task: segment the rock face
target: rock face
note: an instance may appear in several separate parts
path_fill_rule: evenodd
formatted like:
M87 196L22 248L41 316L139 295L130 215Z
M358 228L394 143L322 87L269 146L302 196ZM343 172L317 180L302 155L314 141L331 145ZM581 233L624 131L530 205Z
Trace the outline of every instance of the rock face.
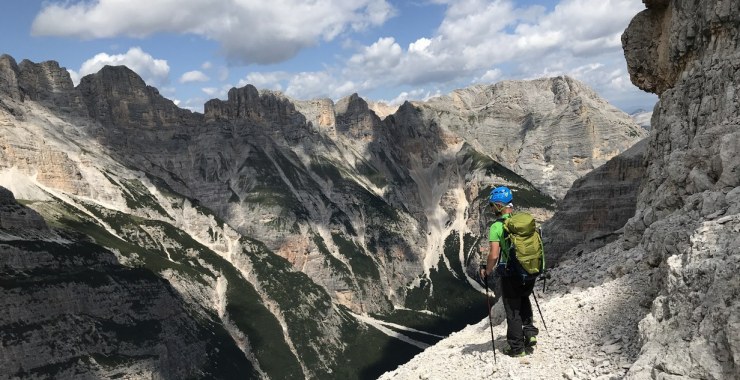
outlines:
M622 152L647 135L645 131L634 123L629 116L610 105L585 85L569 77L557 77L527 81L505 81L489 86L480 85L457 91L448 96L433 99L418 105L437 114L437 123L448 128L465 139L476 149L489 155L530 181L539 189L558 199L562 198L575 180Z
M648 9L635 16L622 38L632 82L644 89L661 95L655 110L646 161L646 178L638 199L637 212L625 227L625 247L639 245L645 248L650 263L660 270L657 282L659 293L651 312L639 325L644 345L640 356L626 377L637 379L678 377L712 379L736 378L740 370L740 285L736 274L740 267L740 105L737 90L740 86L740 54L737 47L740 42L740 1L700 2L675 0L671 1L645 1Z
M556 213L543 225L544 239L547 250L547 259L550 264L556 264L561 258L565 259L586 252L591 252L616 239L621 235L619 231L635 213L637 198L645 173L644 163L647 140L642 140L632 147L586 175L576 180L560 204Z
M97 73L83 77L76 91L84 100L87 110L92 118L99 121L106 126L122 129L139 129L170 128L199 121L200 118L188 111L180 109L171 101L160 96L158 90L146 84L136 73L124 66L106 66ZM118 131L121 136L125 138L123 131Z
M5 239L14 238L20 238L31 239L43 237L49 234L49 230L41 215L29 208L18 204L12 192L0 186L0 230L9 235Z
M2 331L3 349L0 355L0 372L10 378L127 378L156 377L166 379L177 379L198 376L225 378L240 373L247 377L256 377L258 373L233 342L222 338L228 334L205 315L194 316L181 297L168 283L147 269L122 267L111 252L81 236L52 233L38 213L15 202L12 193L0 186L0 327Z
M4 54L0 56L0 91L10 98L16 100L23 100L23 99L18 82L18 75L19 69L15 59L8 55Z

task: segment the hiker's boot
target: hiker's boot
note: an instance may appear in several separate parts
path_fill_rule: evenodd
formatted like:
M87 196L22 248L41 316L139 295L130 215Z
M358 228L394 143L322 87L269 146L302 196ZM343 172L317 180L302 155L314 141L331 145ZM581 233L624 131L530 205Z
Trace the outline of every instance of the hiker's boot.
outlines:
M511 357L523 357L527 355L527 352L524 350L519 352L515 352L515 351L510 348L512 347L505 347L503 351L504 354Z
M536 336L532 336L526 339L525 340L525 347L532 347L536 345L537 345L537 338Z

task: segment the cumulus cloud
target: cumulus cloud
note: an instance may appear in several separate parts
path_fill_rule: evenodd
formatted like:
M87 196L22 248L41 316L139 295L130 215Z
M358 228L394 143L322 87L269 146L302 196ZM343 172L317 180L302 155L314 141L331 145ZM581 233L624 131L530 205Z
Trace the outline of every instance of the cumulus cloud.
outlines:
M291 74L290 73L279 71L281 72L256 72L250 73L243 79L238 82L238 86L242 87L249 84L261 89L263 88L280 91L283 90L282 82L290 78Z
M179 82L185 84L183 83L200 82L206 82L210 80L210 78L202 72L197 70L193 70L195 71L190 71L185 73L180 77Z
M299 50L339 38L338 45L351 50L349 54L338 55L335 63L327 64L323 70L292 73L286 71L254 72L245 76L238 84L283 91L289 96L301 99L320 97L340 98L354 92L365 93L386 88L396 88L399 94L394 102L474 83L490 83L504 79L524 79L555 75L570 75L585 82L608 99L625 99L641 92L630 84L621 48L620 36L632 17L645 6L638 0L561 0L551 8L510 0L427 0L445 6L444 18L435 31L428 35L404 36L385 35L363 44L353 39L354 32L381 25L396 13L388 0L329 0L318 2L295 0L268 2L253 0L214 2L203 0L118 1L114 0L56 0L45 4L34 21L32 32L37 35L53 35L92 38L119 36L143 37L158 33L181 33L195 35L218 42L226 59L233 63L273 63L293 57ZM133 68L148 80L163 80L162 71L154 69L154 59L149 56L150 62ZM228 72L226 68L206 62L199 69L222 82L227 80ZM69 72L77 80L88 71L84 68ZM212 96L225 94L222 88L209 87Z
M425 100L430 98L434 96L438 96L441 94L439 92L431 93L424 89L416 89L409 91L403 91L397 96L393 99L385 102L390 105L400 105L408 100Z
M472 83L493 83L497 81L501 78L503 74L501 70L496 68L497 69L487 70L481 77L473 79Z
M391 37L380 38L372 44L361 49L348 60L343 75L348 78L363 78L362 82L372 87L406 85L421 86L458 84L464 78L474 78L473 82L485 83L507 78L522 79L550 73L554 75L570 75L586 82L598 91L613 94L626 91L635 93L639 91L629 82L622 52L620 36L633 16L643 8L642 2L631 0L563 0L550 11L541 6L519 6L511 0L435 0L447 6L445 17L434 35L421 37L404 48Z
M399 44L395 42L394 38L389 37L387 38L382 38L373 44L363 49L362 53L354 55L349 61L349 65L360 65L371 74L379 74L385 72L390 68L395 66L400 62L403 52Z
M337 99L362 90L368 88L367 84L357 83L350 79L345 78L331 71L325 71L289 73L280 71L280 72L251 73L237 83L240 88L250 83L260 89L268 89L282 91L287 95L293 98L298 99L326 98Z
M301 72L291 78L286 89L286 94L290 96L304 98L315 98L328 97L333 98L337 97L335 90L339 85L336 77L326 72Z
M134 71L144 79L144 81L151 85L162 85L168 82L170 68L166 60L156 59L138 47L131 47L125 54L111 55L104 53L99 53L92 58L85 61L78 71L70 70L69 71L74 83L78 84L81 78L86 75L96 73L106 65L116 66L120 65L124 65Z
M210 96L214 96L218 94L219 90L218 88L212 87L208 87L206 88L202 88L202 90L206 95Z
M308 2L300 0L269 1L249 0L215 2L207 0L133 0L123 1L115 0L77 1L47 2L32 23L32 34L75 37L86 39L122 36L146 37L156 33L173 33L194 34L219 43L225 56L232 62L245 64L254 63L265 64L279 62L292 57L301 49L318 44L322 40L332 40L344 32L351 30L355 31L382 24L395 13L394 8L385 0L332 0Z

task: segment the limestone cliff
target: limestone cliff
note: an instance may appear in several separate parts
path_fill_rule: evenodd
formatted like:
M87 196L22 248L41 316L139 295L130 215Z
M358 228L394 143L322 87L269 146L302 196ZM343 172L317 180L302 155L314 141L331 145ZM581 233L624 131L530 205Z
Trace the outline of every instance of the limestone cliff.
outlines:
M90 241L88 237L50 228L36 211L18 204L8 190L0 187L0 328L3 344L0 360L0 371L6 378L128 378L155 377L165 379L177 379L198 376L220 378L240 376L255 377L259 374L231 339L223 339L229 335L209 314L197 311L183 301L182 296L166 282L148 269L122 266L112 252Z
M489 155L534 184L539 189L558 199L563 197L574 181L628 148L648 134L634 123L628 115L612 106L581 82L569 77L556 77L525 81L505 81L490 85L479 85L456 91L450 95L429 100L418 105L436 114L436 122L465 139L476 149Z
M4 239L35 239L51 236L51 232L41 216L35 210L23 206L17 203L13 193L0 186L0 229L5 234Z
M634 214L639 190L645 175L644 163L647 140L642 140L629 149L613 158L603 165L575 181L558 206L556 213L543 225L544 239L547 250L547 260L552 266L562 259L593 251L618 238L621 234L621 229Z
M639 245L645 249L648 262L657 268L656 283L658 293L650 314L639 324L644 346L641 355L626 377L634 379L665 378L728 379L738 377L740 366L740 283L737 279L740 262L740 120L740 103L737 90L740 86L740 54L737 47L740 42L740 1L723 1L645 0L647 9L634 18L622 38L631 78L637 86L661 95L652 118L652 131L646 156L646 177L638 199L636 214L625 227L626 247Z

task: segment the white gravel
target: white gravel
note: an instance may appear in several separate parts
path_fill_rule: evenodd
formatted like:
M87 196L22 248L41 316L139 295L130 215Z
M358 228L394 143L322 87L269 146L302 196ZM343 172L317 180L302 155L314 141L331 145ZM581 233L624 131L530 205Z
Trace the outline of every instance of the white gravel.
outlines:
M545 331L534 304L536 326L541 330L535 352L523 358L506 357L501 351L506 347L506 322L493 326L497 360L495 364L491 344L491 333L488 319L467 327L432 346L396 370L382 375L379 379L470 379L489 378L512 379L621 379L639 353L641 347L638 334L638 323L647 313L651 302L649 277L651 272L647 266L641 264L642 253L637 249L623 251L615 242L585 257L564 262L553 271L547 293L542 294L542 286L539 282L536 291L549 332ZM502 320L503 307L497 303L492 314ZM482 295L482 308L485 299Z

